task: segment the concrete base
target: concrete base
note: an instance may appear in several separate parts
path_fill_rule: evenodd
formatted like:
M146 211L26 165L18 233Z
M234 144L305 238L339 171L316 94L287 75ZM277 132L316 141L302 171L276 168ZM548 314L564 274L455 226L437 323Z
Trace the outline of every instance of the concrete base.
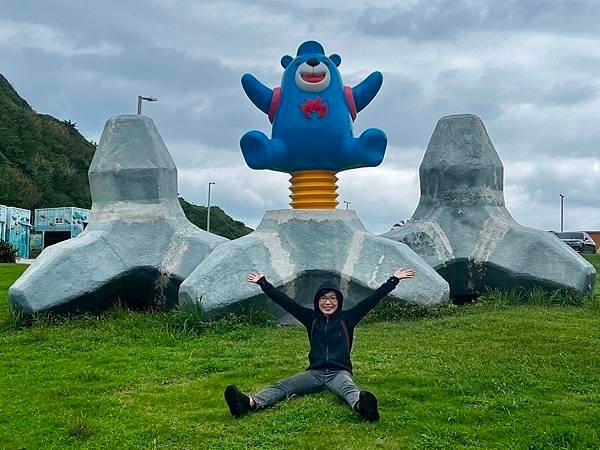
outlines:
M318 285L328 279L338 282L345 297L344 308L350 308L389 278L394 271L400 268L415 268L418 272L414 279L404 281L389 295L396 299L426 305L433 305L448 301L449 285L421 258L405 245L376 236L366 230L353 210L276 210L267 212L255 232L220 246L182 283L179 293L179 305L184 308L200 307L204 316L212 318L247 306L271 311L280 323L295 323L294 319L265 297L259 287L246 281L248 273L255 271L263 272L272 284L303 305L312 308L314 294Z
M90 224L80 236L46 248L9 290L9 304L12 310L27 315L42 312L75 312L93 309L117 299L130 304L168 307L177 304L178 286L213 249L227 240L199 229L187 220L177 199L177 174L175 165L151 119L143 116L116 116L107 122L89 172L93 204Z

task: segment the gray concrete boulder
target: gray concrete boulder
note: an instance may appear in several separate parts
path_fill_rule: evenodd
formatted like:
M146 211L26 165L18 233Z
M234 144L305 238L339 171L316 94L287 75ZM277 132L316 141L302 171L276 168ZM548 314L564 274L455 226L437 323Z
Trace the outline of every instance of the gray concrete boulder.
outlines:
M86 230L76 238L48 247L9 289L9 302L11 309L27 315L40 312L73 312L93 309L116 297L129 304L167 306L176 305L179 285L213 249L228 240L199 229L186 219L178 201L176 166L151 119L142 115L131 116L117 116L108 120L89 170L89 178L93 204L90 223Z
M258 286L247 282L246 277L252 271L262 271L275 287L281 289L301 304L312 308L314 294L318 285L327 279L338 282L345 297L344 308L350 308L386 280L396 269L414 267L417 271L416 278L401 282L390 297L423 305L434 305L449 300L449 285L421 258L405 245L376 236L366 230L353 210L268 210L255 232L220 246L181 284L178 301L182 308L201 308L203 314L210 318L245 307L270 310L280 323L296 323L294 319L265 297Z
M548 291L560 289L572 289L585 293L592 292L595 284L595 268L557 238L554 234L525 227L515 221L505 206L503 187L503 166L481 120L473 115L456 115L444 117L438 121L420 167L420 201L411 219L405 225L381 235L392 240L405 243L421 256L449 282L453 298L466 300L477 296L491 288L528 290L539 288Z

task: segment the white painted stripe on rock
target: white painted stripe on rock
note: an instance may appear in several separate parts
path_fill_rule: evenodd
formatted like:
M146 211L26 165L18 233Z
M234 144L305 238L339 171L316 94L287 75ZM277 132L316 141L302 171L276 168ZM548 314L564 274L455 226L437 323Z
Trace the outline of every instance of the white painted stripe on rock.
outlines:
M269 253L272 267L281 280L287 280L292 278L296 270L296 267L289 252L283 248L281 240L277 232L254 232L253 237L261 241Z
M385 258L385 255L381 255L375 267L372 275L368 282L368 286L372 287L376 285L376 281L377 275L382 264Z
M432 243L441 263L442 264L454 258L454 252L451 244L446 234L437 222L415 222L414 226L422 231L431 237Z
M354 271L354 268L359 259L365 239L366 233L362 232L356 232L352 234L351 243L346 260L342 268L341 272L340 289L345 297L348 291L350 279Z
M471 256L474 262L487 262L499 243L504 239L504 237L513 223L509 221L500 219L497 217L489 217L484 223L480 231L478 241L472 252Z

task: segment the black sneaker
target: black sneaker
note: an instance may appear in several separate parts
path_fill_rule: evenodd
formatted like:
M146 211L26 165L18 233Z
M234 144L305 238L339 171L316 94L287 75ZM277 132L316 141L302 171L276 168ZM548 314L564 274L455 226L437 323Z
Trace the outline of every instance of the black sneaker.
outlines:
M378 410L377 399L374 394L367 391L361 391L359 395L359 400L357 410L361 417L367 421L372 422L379 420L379 414Z
M246 395L240 392L235 385L230 385L226 387L224 393L224 397L229 409L232 416L238 418L243 416L249 412L252 408L250 406L250 398Z

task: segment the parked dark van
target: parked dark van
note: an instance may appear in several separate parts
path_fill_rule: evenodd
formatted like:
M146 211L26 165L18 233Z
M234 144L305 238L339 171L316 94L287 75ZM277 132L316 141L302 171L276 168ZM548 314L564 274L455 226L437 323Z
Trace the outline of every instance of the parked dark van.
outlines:
M595 253L597 249L596 244L590 236L585 232L560 232L556 233L557 237L579 253L588 253L586 252Z

